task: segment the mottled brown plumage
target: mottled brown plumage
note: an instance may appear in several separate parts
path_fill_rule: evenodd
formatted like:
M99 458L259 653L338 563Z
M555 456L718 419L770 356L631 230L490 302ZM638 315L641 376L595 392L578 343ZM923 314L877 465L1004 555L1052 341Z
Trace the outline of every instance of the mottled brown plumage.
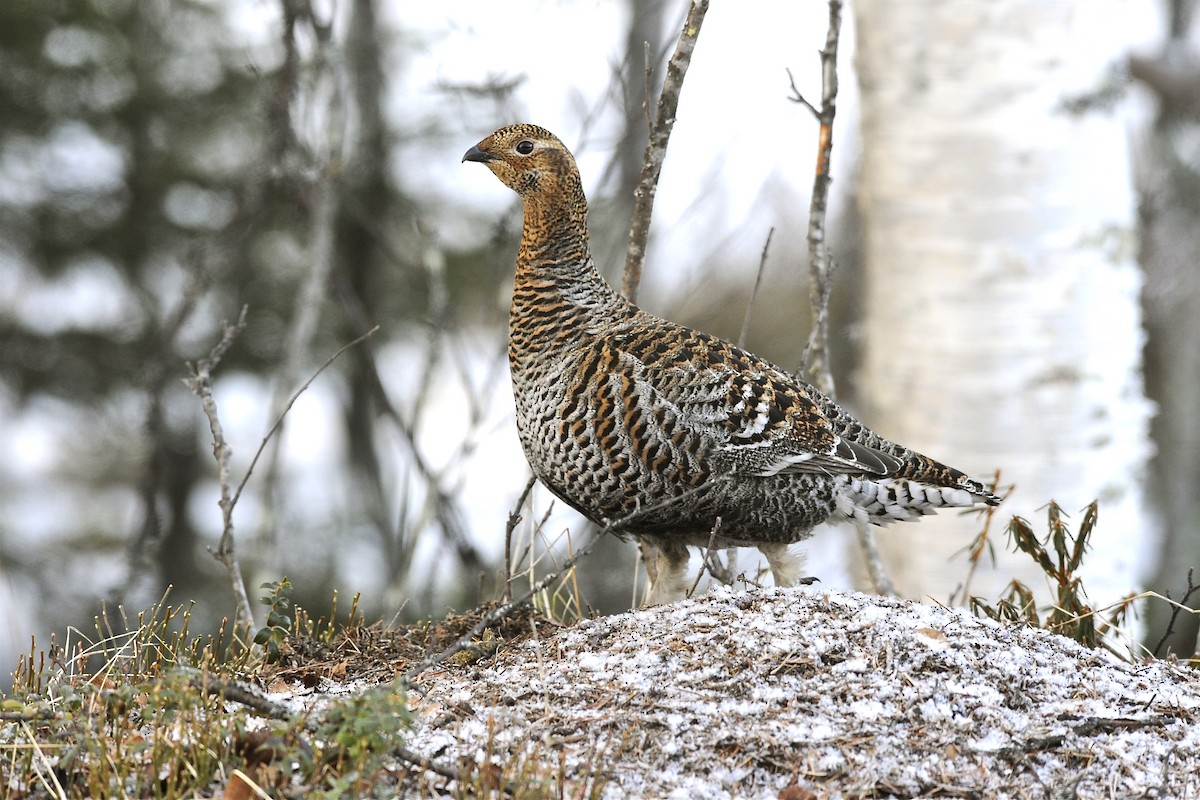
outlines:
M500 128L466 153L463 160L480 162L523 198L524 218L510 317L509 352L519 436L533 472L551 491L595 522L626 521L621 530L650 541L661 553L650 602L671 600L683 593L688 546L706 546L719 517L717 546L755 546L766 555L778 585L798 580L798 563L787 554L787 545L808 537L816 524L853 518L878 524L930 514L939 507L999 502L978 480L878 436L812 387L727 341L662 320L623 299L599 276L589 251L586 201L573 156L551 132L537 126L521 124Z

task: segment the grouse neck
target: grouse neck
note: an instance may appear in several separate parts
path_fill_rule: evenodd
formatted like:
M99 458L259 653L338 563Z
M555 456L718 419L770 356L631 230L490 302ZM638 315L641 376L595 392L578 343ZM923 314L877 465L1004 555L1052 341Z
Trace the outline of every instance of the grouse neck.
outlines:
M525 197L523 228L517 263L518 279L533 276L527 273L551 273L557 278L587 278L589 272L599 278L592 265L587 224L587 205L581 188L568 185L564 191Z

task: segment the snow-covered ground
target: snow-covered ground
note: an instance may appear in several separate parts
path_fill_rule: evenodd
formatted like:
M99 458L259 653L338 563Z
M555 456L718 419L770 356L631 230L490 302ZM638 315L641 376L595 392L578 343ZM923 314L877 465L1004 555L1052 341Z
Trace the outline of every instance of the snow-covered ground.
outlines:
M437 761L531 759L559 765L583 782L587 772L599 772L604 798L641 797L706 799L804 797L1181 798L1200 797L1200 675L1164 661L1132 664L1039 630L978 620L957 609L817 588L740 592L718 589L700 599L586 621L566 629L546 629L478 666L426 672L410 699L419 721L406 745Z

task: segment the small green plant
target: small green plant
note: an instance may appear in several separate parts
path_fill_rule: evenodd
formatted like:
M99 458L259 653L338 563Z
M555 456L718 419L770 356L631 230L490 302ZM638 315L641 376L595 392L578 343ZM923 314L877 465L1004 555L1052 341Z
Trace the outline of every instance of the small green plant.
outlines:
M1132 594L1113 607L1108 615L1104 616L1091 607L1079 572L1088 549L1088 543L1098 521L1098 504L1095 500L1084 509L1077 533L1073 533L1060 506L1052 500L1047 506L1047 535L1039 537L1029 522L1015 515L1007 526L1008 537L1017 551L1028 555L1045 575L1055 600L1047 607L1039 609L1032 589L1018 580L1013 579L995 606L979 596L970 597L970 608L975 615L1003 622L1023 622L1061 634L1091 648L1102 647L1116 653L1106 640L1107 636L1123 624L1132 607ZM971 549L973 562L982 551L987 532L986 527Z
M269 593L261 597L260 601L269 608L266 624L258 630L253 639L254 643L264 648L266 661L270 663L278 663L283 654L283 646L291 634L293 627L293 608L291 600L292 586L286 575L279 581L262 583L259 588L268 589Z
M392 783L387 777L395 763L393 751L402 741L402 733L412 724L404 690L394 683L358 693L337 701L326 709L316 723L313 738L320 743L314 762L313 784L326 786L324 793L313 795L322 797L364 796L369 787L385 792L379 796L394 796L394 788L384 791L384 787Z

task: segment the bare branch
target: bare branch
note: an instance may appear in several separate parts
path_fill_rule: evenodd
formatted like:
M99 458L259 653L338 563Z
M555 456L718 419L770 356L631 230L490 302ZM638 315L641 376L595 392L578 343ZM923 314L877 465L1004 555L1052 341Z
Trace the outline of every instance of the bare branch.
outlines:
M248 308L244 305L235 325L223 324L224 333L221 339L212 349L207 357L199 360L192 369L192 377L185 382L201 400L203 410L209 422L213 446L213 453L217 463L220 495L219 505L222 512L223 530L218 547L209 551L226 569L229 574L236 601L238 623L255 628L253 611L248 598L235 552L232 514L237 498L230 493L229 462L232 451L225 438L212 388L212 372L237 337L245 328Z
M829 364L828 335L828 314L833 285L832 277L837 265L821 244L820 249L825 263L815 267L810 255L810 273L820 273L820 278L814 277L810 282L810 302L813 318L798 372L804 378L808 379L821 391L832 399L836 399L836 388ZM810 236L810 253L813 241Z
M463 787L470 785L470 781L455 767L435 761L398 744L393 747L391 752L400 759L422 769L456 782ZM510 796L516 796L518 792L513 784L506 782L503 787L504 793Z
M468 535L460 502L444 484L444 478L425 457L416 440L417 425L414 418L419 412L419 398L412 415L406 418L393 402L381 379L374 351L369 345L359 365L365 374L372 399L382 415L390 419L408 447L414 466L429 490L434 513L443 536L454 548L461 563L469 569L481 569L485 561ZM371 217L367 210L350 195L345 199L344 207L384 256L407 271L411 269L408 259L393 246L388 236ZM368 314L362 299L343 273L334 274L334 290L352 329L365 331L370 324ZM430 326L430 345L425 352L430 353L443 347L436 320L441 315L434 309L435 323ZM437 285L437 279L430 276L429 293L435 297L444 297L444 289ZM430 377L436 365L426 360L424 376ZM427 380L423 379L418 386L418 393L425 391Z
M232 450L225 439L212 389L212 373L222 357L246 325L247 307L243 308L236 325L224 325L224 335L206 358L199 361L193 368L192 377L184 381L201 400L203 409L209 421L213 442L213 450L218 466L218 481L221 495L219 505L222 511L223 531L217 547L208 550L229 572L237 604L237 623L257 627L235 552L233 511L262 453L282 424L284 418L297 399L328 366L346 350L374 333L376 328L341 348L322 365L292 396L260 444L236 491L230 492L229 465Z
M657 185L665 158L668 141L673 127L681 89L702 24L709 5L708 0L693 0L669 64L657 107L655 122L651 128L639 181L634 193L635 203L621 289L623 295L635 303L641 278Z
M248 685L237 681L225 679L209 672L185 667L184 670L190 673L189 682L192 686L203 693L245 706L267 717L279 720L292 720L293 716L287 707L260 694ZM304 727L313 731L316 726L316 720L309 716Z
M802 94L797 86L793 75L790 68L785 68L792 93L789 99L804 106L819 122L821 118L821 112L812 105Z
M1200 586L1194 582L1194 569L1189 567L1186 578L1187 584L1186 589L1178 603L1172 605L1172 612L1167 626L1162 636L1151 651L1152 655L1158 658L1163 647L1175 632L1175 627L1181 612L1192 600L1193 596L1200 592ZM1200 641L1192 655L1200 654ZM1170 599L1170 592L1165 595Z
M835 387L829 364L828 341L828 308L835 264L828 254L825 241L826 217L831 164L832 137L838 87L836 67L841 18L841 0L829 0L829 20L825 46L820 52L822 71L822 97L819 111L803 99L792 80L793 98L814 112L819 123L818 153L810 207L808 232L810 283L810 301L813 311L812 329L805 349L800 372L809 376L819 390L831 397L835 397Z
M1129 57L1128 67L1130 76L1143 84L1156 94L1162 103L1178 109L1186 109L1193 117L1200 116L1200 64L1193 58L1181 63L1177 60L1160 57L1152 58L1134 55Z

